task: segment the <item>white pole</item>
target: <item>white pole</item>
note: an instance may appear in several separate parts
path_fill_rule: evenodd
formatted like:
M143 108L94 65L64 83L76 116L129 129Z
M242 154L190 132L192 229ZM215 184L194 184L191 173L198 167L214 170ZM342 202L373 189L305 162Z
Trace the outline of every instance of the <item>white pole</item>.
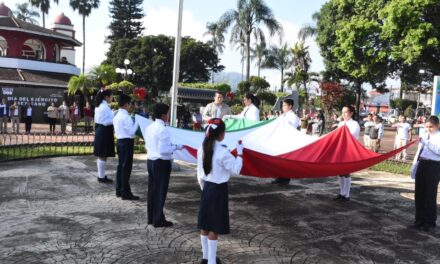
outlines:
M173 77L173 81L171 89L172 98L171 99L171 108L170 125L176 127L177 125L177 108L178 82L179 76L180 56L181 36L182 16L183 4L183 0L178 0L179 2L178 6L179 10L178 15L178 21L177 34L175 39L174 58Z

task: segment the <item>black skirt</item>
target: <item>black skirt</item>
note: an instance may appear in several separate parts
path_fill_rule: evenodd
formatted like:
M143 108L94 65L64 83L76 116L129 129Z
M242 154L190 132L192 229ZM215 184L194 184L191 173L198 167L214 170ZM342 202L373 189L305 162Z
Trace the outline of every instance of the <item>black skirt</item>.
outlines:
M94 155L98 157L115 157L115 146L113 132L114 134L114 129L113 125L105 126L98 124L95 126L95 130L94 149Z
M230 232L229 216L228 197L228 186L227 182L220 184L209 182L205 182L201 197L200 207L198 217L198 228L204 230L213 232L219 234L229 234Z

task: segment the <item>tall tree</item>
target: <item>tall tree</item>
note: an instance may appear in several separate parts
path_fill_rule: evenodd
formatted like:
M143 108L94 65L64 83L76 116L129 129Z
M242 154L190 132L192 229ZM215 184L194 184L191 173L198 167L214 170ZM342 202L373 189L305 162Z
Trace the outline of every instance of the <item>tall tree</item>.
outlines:
M266 48L266 44L263 42L259 42L261 43L255 43L254 47L251 51L251 59L256 61L255 65L257 66L257 76L260 77L260 70L264 59L268 52Z
M250 75L250 61L251 39L252 32L253 34L258 37L264 36L262 29L260 28L260 24L264 24L269 32L270 36L274 36L277 32L281 34L282 30L282 26L275 18L271 10L263 0L238 0L236 11L232 9L222 15L219 21L220 27L222 31L226 31L232 25L231 40L237 39L237 34L239 35L244 34L246 42L246 79L248 82Z
M31 8L29 8L29 3L25 3L27 2L20 4L17 3L16 5L16 9L17 9L14 13L17 19L34 24L38 24L38 21L35 19L40 17L39 13Z
M78 13L82 16L83 24L83 56L82 69L82 73L84 73L85 69L85 60L86 48L85 27L85 21L86 17L90 15L93 9L95 9L99 7L100 0L70 0L70 5L75 11L78 10Z
M109 26L110 34L106 40L110 42L123 38L132 39L137 38L141 35L144 28L141 21L145 15L144 16L143 9L143 0L112 0L109 4L109 10L112 20Z
M45 15L48 14L50 7L50 0L29 0L29 2L31 5L36 7L40 9L41 13L42 13L43 27L45 27ZM54 0L55 3L58 4L59 0Z
M280 84L281 92L283 92L284 86L284 73L286 69L290 68L292 64L292 60L290 51L288 46L285 42L281 47L272 46L269 50L267 55L262 65L263 69L264 68L278 69L279 70L281 74L280 79Z
M316 36L317 32L317 28L316 25L309 24L304 26L303 26L298 33L298 38L303 41L305 41L307 38ZM319 18L319 12L315 12L312 16L312 20L316 22Z
M208 35L212 38L208 41L208 44L212 46L217 53L217 54L221 54L223 53L224 45L224 36L223 32L219 30L219 26L218 23L207 23L206 28L208 29L207 30L204 34L204 35ZM212 83L214 83L214 72L212 72Z

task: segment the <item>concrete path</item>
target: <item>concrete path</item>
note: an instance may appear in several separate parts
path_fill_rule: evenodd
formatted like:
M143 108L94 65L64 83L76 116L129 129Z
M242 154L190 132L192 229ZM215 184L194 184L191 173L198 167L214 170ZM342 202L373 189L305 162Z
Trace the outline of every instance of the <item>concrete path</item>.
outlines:
M175 223L174 227L157 229L147 225L146 216L147 177L145 161L141 155L135 161L131 183L133 192L141 197L141 201L123 201L115 197L114 186L96 183L96 159L88 156L45 159L0 163L0 263L200 263L200 241L196 223L200 191L196 180L194 166L180 163L181 170L172 174L166 207L167 218ZM416 231L406 228L413 220L413 181L406 176L362 170L353 177L352 201L342 204L331 200L338 192L337 178L295 180L285 187L274 186L267 180L245 177L233 178L230 183L230 204L231 234L220 238L218 256L226 263L440 263L440 230L430 233ZM110 159L107 174L114 178L116 159Z

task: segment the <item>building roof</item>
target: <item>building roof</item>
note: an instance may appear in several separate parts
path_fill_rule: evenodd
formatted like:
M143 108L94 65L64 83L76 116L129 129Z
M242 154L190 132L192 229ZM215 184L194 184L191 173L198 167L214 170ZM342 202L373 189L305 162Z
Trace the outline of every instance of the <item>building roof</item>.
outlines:
M0 85L10 84L17 84L24 85L58 87L63 88L67 88L68 82L72 75L59 73L55 73L36 71L16 69L4 68L0 68Z
M11 16L12 12L11 12L10 8L9 8L5 5L4 4L2 1L0 4L0 16Z
M54 24L68 25L72 25L71 21L68 17L63 14L65 13L61 13L61 14L57 16L54 20Z
M66 35L57 32L49 29L20 20L12 16L0 16L0 30L6 30L18 32L24 32L40 36L43 36L60 40L64 42L68 45L81 46L82 43L75 39Z

